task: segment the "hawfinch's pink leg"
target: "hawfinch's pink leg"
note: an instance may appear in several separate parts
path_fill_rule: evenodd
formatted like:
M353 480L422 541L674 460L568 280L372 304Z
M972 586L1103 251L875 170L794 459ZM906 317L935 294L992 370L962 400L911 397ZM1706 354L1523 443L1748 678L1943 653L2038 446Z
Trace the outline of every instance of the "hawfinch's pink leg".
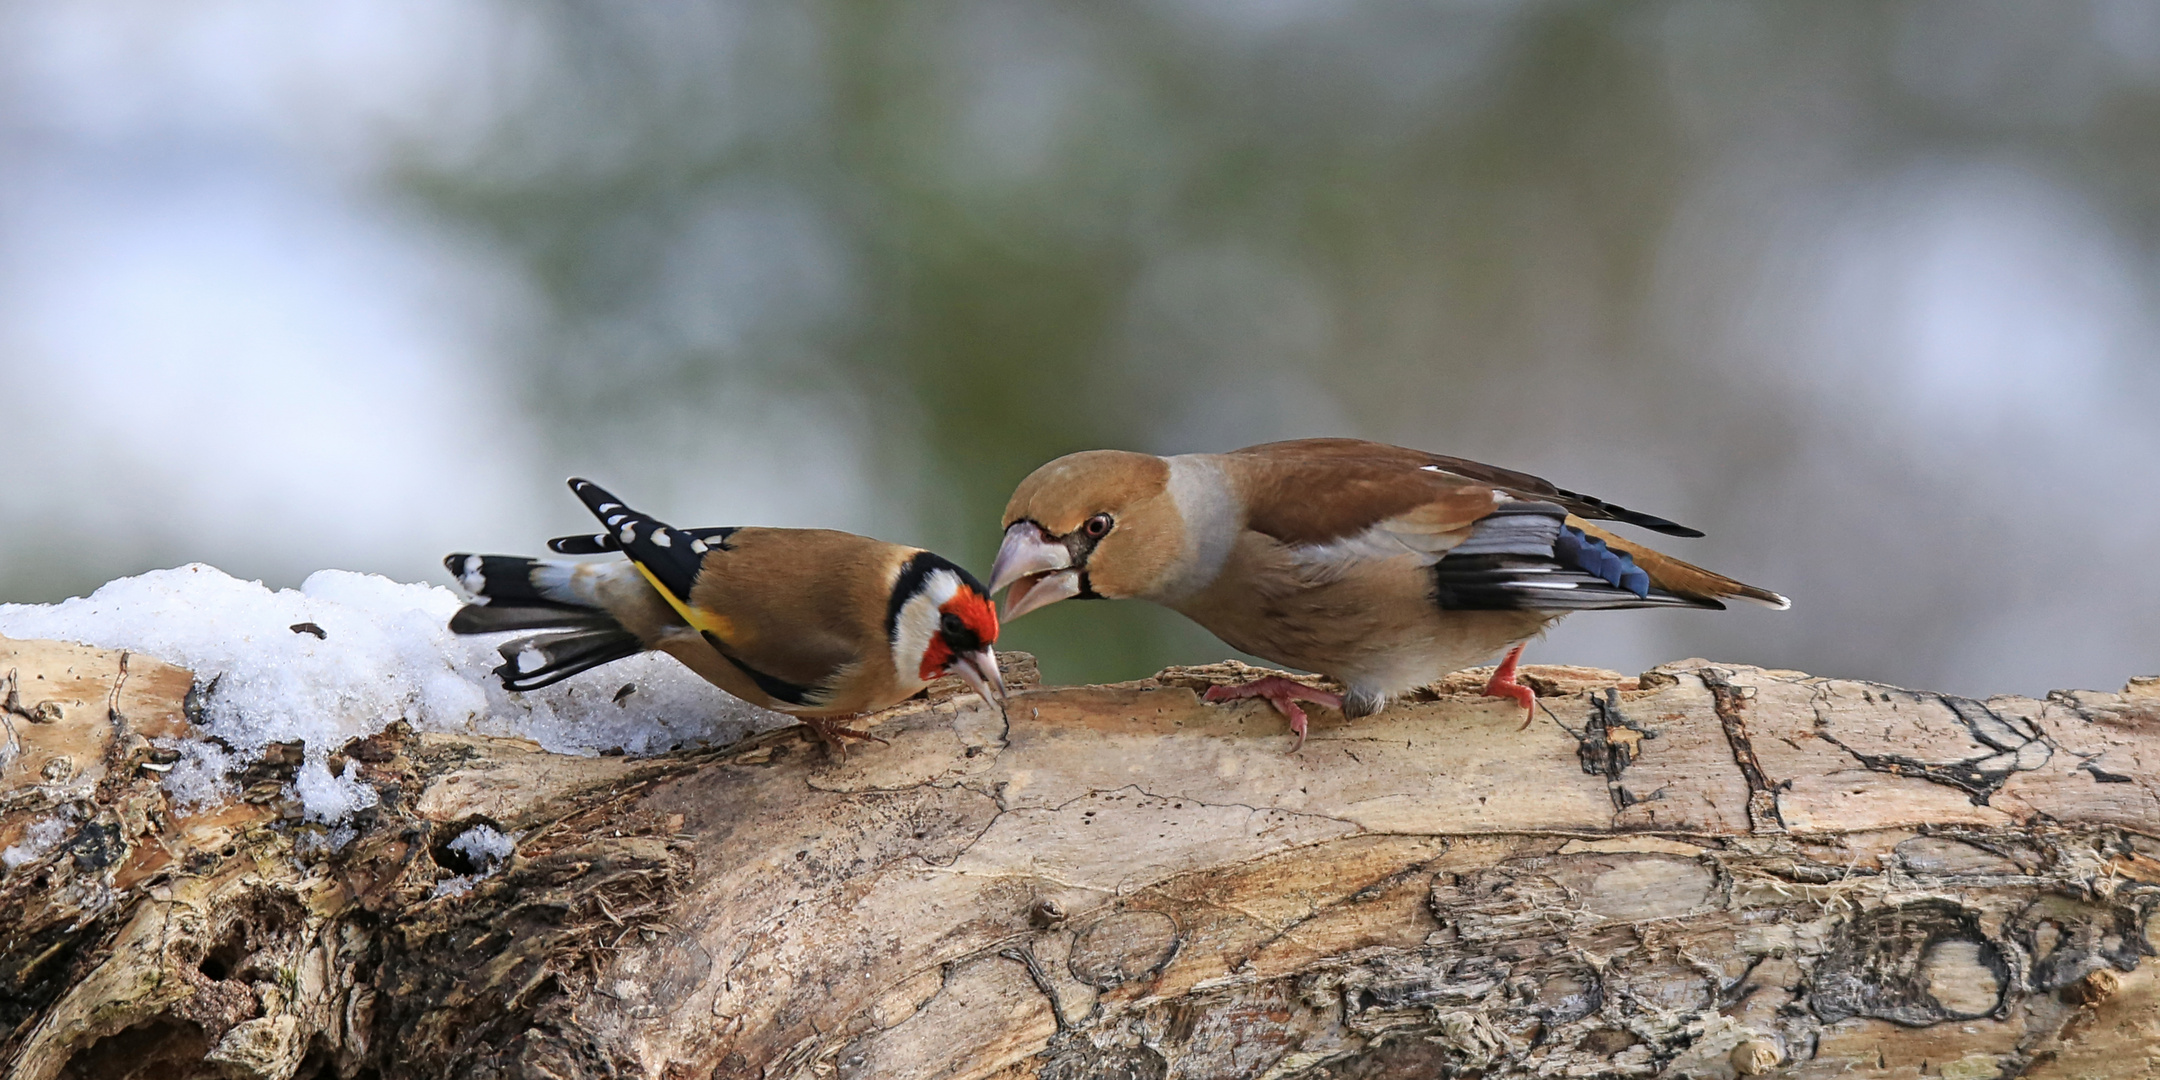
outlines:
M1209 687L1203 696L1206 701L1219 702L1256 697L1263 698L1289 721L1296 740L1290 753L1295 753L1302 748L1307 732L1307 717L1296 702L1303 701L1339 710L1344 706L1341 695L1316 689L1280 676L1269 676L1238 686L1217 685Z
M1525 644L1518 644L1507 654L1482 691L1484 695L1511 699L1523 705L1528 713L1521 728L1527 728L1535 716L1535 693L1531 688L1516 681L1518 662Z

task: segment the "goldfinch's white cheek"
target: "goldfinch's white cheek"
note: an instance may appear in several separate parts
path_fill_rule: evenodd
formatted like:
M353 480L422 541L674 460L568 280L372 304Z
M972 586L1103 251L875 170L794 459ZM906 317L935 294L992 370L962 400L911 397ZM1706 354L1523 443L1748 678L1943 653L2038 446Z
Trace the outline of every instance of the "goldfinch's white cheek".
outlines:
M928 575L916 593L904 602L894 626L891 644L896 679L904 686L918 686L926 682L921 675L924 660L940 627L942 617L941 606L957 594L962 585L960 578L949 570L940 569Z

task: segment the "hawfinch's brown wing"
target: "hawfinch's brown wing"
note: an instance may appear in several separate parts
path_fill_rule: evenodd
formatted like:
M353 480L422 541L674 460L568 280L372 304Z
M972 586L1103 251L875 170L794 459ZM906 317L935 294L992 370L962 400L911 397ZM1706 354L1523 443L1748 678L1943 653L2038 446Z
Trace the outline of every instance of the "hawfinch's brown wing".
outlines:
M1784 599L1587 527L1586 519L1616 520L1676 535L1700 536L1697 531L1552 485L1541 478L1475 462L1357 439L1310 439L1259 445L1224 455L1245 504L1247 527L1298 551L1303 559L1346 564L1325 569L1340 574L1360 560L1417 552L1434 563L1437 602L1449 609L1524 608L1542 610L1655 606L1721 607L1720 597L1737 597L1785 607Z
M1289 543L1322 543L1361 532L1379 522L1411 514L1434 524L1477 520L1507 498L1552 503L1581 518L1619 521L1676 536L1701 537L1701 532L1558 487L1542 478L1473 461L1363 440L1339 438L1318 438L1256 445L1225 455L1247 466L1239 471L1252 479L1247 498L1256 506L1253 528Z
M1313 439L1260 445L1226 454L1245 509L1247 528L1294 547L1322 546L1358 537L1377 527L1411 536L1427 536L1443 550L1467 535L1476 522L1490 515L1504 497L1491 483L1476 481L1450 471L1426 469L1427 456L1392 446L1347 439Z

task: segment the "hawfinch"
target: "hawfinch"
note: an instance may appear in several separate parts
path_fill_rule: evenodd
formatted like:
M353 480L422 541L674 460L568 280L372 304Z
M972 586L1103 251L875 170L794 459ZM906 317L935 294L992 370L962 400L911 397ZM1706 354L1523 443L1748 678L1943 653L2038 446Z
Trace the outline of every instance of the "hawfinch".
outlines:
M506 642L496 673L510 691L532 690L644 650L663 650L724 691L754 705L794 715L832 747L840 737L875 738L836 720L899 703L950 671L990 702L1002 699L1005 691L993 650L999 622L986 590L968 571L933 553L839 531L745 527L677 529L635 511L587 480L571 479L569 485L606 527L601 533L551 539L550 549L569 556L621 551L628 561L582 563L491 555L452 554L444 564L474 600L454 614L448 628L463 635L516 630L551 631Z
M1394 696L1507 652L1485 693L1515 699L1534 714L1535 695L1513 678L1523 644L1568 613L1584 609L1664 607L1724 608L1724 598L1787 608L1786 598L1679 561L1599 529L1590 520L1619 521L1676 536L1701 536L1694 530L1557 487L1537 477L1456 458L1353 439L1311 439L1260 445L1228 453L1164 456L1096 450L1064 456L1037 469L1018 486L1004 512L1005 537L991 573L991 591L1008 587L1007 621L1065 598L1138 598L1169 606L1241 651L1331 677L1347 690L1339 696L1276 677L1209 691L1209 701L1261 696L1287 716L1301 746L1307 726L1298 699L1338 709L1351 718L1372 714Z

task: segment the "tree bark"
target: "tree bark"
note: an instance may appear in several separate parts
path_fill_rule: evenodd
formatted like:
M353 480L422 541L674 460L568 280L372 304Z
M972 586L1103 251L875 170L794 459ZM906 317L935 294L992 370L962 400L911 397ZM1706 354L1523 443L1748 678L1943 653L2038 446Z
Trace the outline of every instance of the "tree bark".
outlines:
M1633 679L1585 669L1530 668L1546 706L1526 729L1515 707L1475 696L1475 674L1359 722L1320 715L1301 754L1265 704L1204 705L1193 690L1251 672L1235 663L1169 671L1140 683L1016 692L1006 717L948 686L872 719L883 738L835 761L788 728L722 748L638 760L560 757L519 741L392 730L337 750L382 797L342 847L300 818L287 789L298 749L273 746L231 802L182 814L158 786L170 756L152 741L187 732L190 673L149 658L62 644L0 640L0 845L16 850L0 891L0 1057L15 1077L1041 1077L1814 1076L2119 1077L2160 1071L2160 781L2160 684L1984 702L1745 666L1682 660ZM516 855L491 875L448 846L479 822L517 836Z

